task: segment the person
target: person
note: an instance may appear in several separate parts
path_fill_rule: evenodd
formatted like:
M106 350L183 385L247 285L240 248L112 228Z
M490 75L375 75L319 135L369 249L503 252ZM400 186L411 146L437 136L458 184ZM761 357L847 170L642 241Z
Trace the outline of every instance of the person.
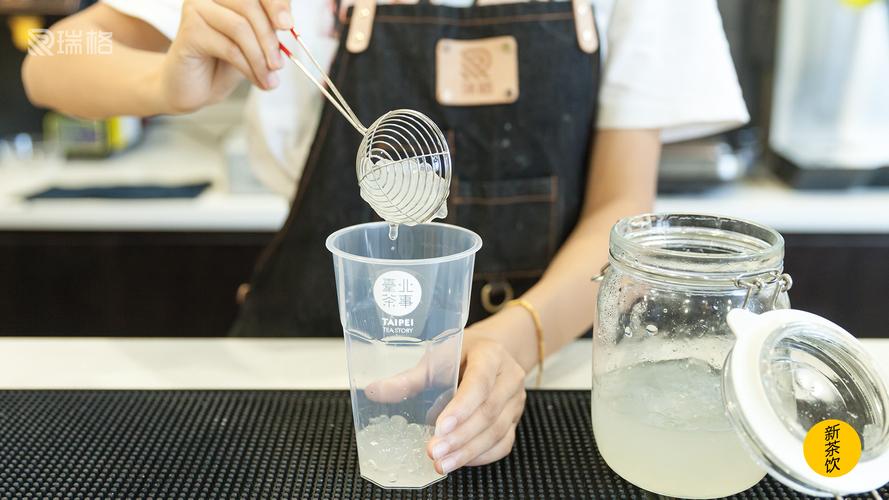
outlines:
M111 31L114 45L110 55L30 56L22 66L28 96L37 104L82 116L185 114L225 99L246 77L253 85L246 112L252 163L260 180L293 200L287 223L260 259L232 334L239 335L314 335L339 333L333 273L323 239L332 231L373 218L369 207L360 199L352 166L360 137L278 51L278 40L294 42L285 31L294 24L363 122L370 122L392 108L413 108L430 116L448 136L454 169L447 221L475 230L485 241L476 261L471 321L464 335L461 384L438 418L428 452L440 472L496 461L510 453L525 400L524 375L543 359L590 329L594 319L596 284L590 281L607 260L609 229L621 217L652 210L661 143L728 130L749 120L714 0L594 0L589 10L580 2L520 2L452 0L370 4L363 0L353 9L321 0L143 0L105 0L57 23L52 30ZM441 41L462 48L458 60L442 53Z

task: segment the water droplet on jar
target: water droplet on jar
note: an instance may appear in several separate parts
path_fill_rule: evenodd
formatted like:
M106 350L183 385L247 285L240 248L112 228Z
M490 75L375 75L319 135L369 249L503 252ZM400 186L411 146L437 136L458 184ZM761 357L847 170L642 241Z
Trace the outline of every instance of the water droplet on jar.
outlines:
M632 332L629 327L625 327L624 330L624 336L627 337L632 337Z
M645 327L645 328L648 334L651 335L655 335L658 333L658 329L655 325L651 324L650 324Z

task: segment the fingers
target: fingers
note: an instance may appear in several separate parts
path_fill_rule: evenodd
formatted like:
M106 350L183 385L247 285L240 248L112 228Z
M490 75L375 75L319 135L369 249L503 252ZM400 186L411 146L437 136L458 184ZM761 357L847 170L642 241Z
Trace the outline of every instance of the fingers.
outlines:
M232 0L214 0L219 4L240 15L248 21L253 30L255 36L259 42L265 56L266 63L269 69L274 70L280 69L284 64L278 48L279 42L272 22L261 4L254 1Z
M517 393L525 391L521 384L517 383L522 377L517 366L507 365L503 369L512 373L501 373L490 393L471 416L452 431L444 435L436 435L430 442L428 448L433 459L438 460L451 453L463 447L498 423L512 424L512 421L502 422L501 417L505 415L517 418L521 412L523 400L516 411L510 412L508 407L513 399L523 399ZM494 433L499 433L496 437L498 441L507 428L501 428Z
M286 30L293 27L293 22L291 12L290 0L261 0L261 4L268 18L273 24L276 29L281 30Z
M429 409L426 413L426 424L434 426L438 417L453 397L454 393L454 390L447 390L442 392L438 395Z
M497 461L505 457L511 452L515 442L516 432L516 424L513 424L497 444L488 450L466 464L469 466L477 466L489 464Z
M453 399L438 418L435 432L436 436L442 436L454 430L459 423L466 422L488 397L496 381L497 376L500 370L503 357L491 349L471 350L467 355L463 376ZM503 349L498 346L492 349Z
M435 435L428 444L427 452L435 461L436 470L446 473L468 464L481 463L498 458L509 451L514 436L514 428L524 409L526 394L524 388L525 372L498 343L475 344L467 353L463 378L454 398L442 413L437 422Z
M253 84L261 88L266 88L266 84L258 80L253 71L245 56L237 45L228 38L212 29L207 29L203 35L204 39L202 43L204 51L211 57L224 61L234 67L243 75L250 79Z
M202 0L198 13L211 28L227 38L236 45L239 51L248 64L249 68L245 75L249 77L253 75L251 79L261 87L267 89L275 88L279 82L277 75L271 72L259 40L248 20L234 11L210 0ZM224 55L237 59L233 51L229 49ZM220 58L235 65L235 61L225 57Z
M508 442L510 448L513 440L515 427L524 407L524 397L516 397L511 399L500 416L484 430L458 449L435 461L435 467L440 473L445 474L469 464L489 463L485 460L494 457L500 458L505 446L504 439Z
M397 403L422 391L427 385L427 372L428 365L425 356L417 365L408 370L388 378L376 381L366 386L364 391L366 396L373 401L381 403Z

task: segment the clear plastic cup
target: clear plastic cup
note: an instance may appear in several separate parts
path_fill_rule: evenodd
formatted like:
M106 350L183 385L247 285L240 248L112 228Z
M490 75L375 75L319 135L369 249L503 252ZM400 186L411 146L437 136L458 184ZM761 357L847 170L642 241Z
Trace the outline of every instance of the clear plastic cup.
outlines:
M463 330L467 321L475 252L482 246L481 238L471 231L454 226L433 223L401 228L397 240L390 240L388 223L380 222L353 226L333 233L327 240L327 248L333 253L340 315L346 341L353 415L362 477L384 488L422 488L445 477L436 472L426 452L426 444L433 434L437 416L451 399L457 387Z

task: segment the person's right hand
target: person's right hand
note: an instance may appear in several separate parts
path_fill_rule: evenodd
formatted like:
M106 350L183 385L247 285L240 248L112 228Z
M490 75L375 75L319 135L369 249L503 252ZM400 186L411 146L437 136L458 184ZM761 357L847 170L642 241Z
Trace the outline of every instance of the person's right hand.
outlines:
M190 112L222 100L230 94L245 76L258 87L266 90L274 88L280 83L275 71L283 67L283 59L279 52L276 31L291 28L290 0L184 0L179 30L168 51L162 67L161 86L162 99L172 113Z

